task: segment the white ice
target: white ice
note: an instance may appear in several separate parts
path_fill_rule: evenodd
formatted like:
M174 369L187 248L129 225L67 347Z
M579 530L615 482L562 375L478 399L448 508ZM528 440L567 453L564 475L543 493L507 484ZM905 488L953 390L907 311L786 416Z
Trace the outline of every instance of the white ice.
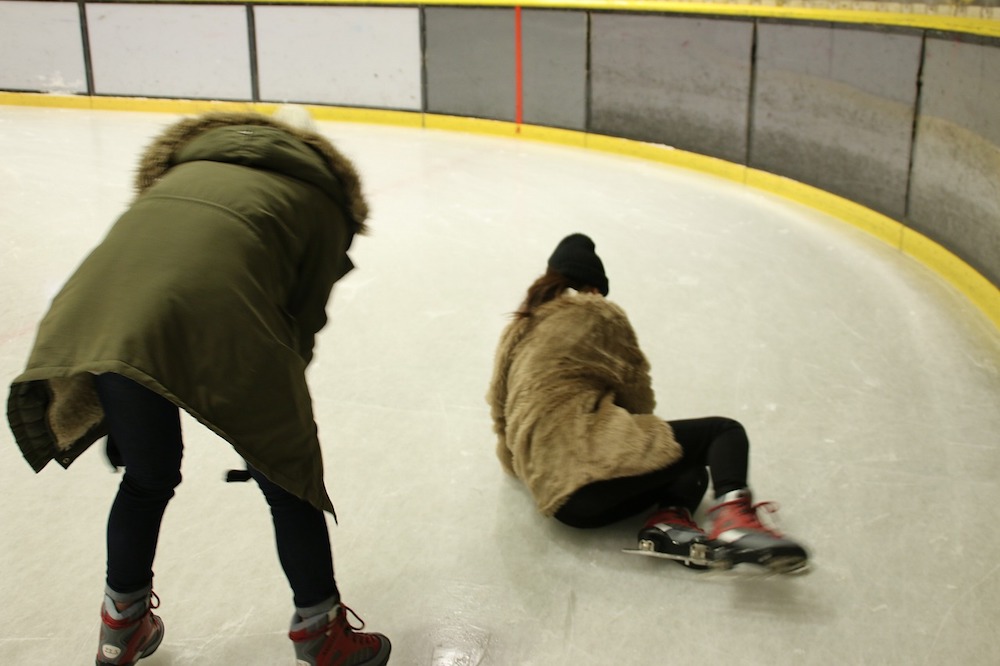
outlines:
M358 268L336 288L310 377L338 525L331 525L338 579L345 602L394 643L392 664L424 666L564 666L618 664L1000 664L1000 646L993 633L1000 620L1000 332L962 296L925 267L841 221L733 183L639 160L529 141L404 128L323 122L321 130L357 162L372 205L371 236L358 239L351 254ZM783 529L812 549L813 571L799 577L765 577L754 573L698 574L666 561L626 556L642 517L603 530L578 532L538 516L520 484L501 473L484 396L498 334L558 239L574 230L591 234L610 274L610 297L627 309L652 364L659 414L668 419L721 414L743 421L752 438L751 482L759 498L779 501ZM0 262L4 286L0 309L0 373L9 380L20 372L48 300L128 203L138 152L174 115L0 107ZM293 664L287 632L292 600L276 557L267 508L254 484L223 484L223 472L240 464L229 446L187 418L184 480L164 519L155 579L167 636L156 654L141 664ZM66 471L53 464L35 476L5 428L0 449L0 665L93 663L104 572L104 523L118 480L97 446Z

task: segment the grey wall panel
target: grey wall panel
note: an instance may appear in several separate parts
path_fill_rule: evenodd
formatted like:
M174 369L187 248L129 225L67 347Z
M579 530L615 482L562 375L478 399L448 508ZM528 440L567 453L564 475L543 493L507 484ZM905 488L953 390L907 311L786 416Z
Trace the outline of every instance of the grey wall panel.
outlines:
M254 10L260 96L262 100L290 101L411 110L421 110L422 94L419 8L387 8L315 6L255 6Z
M1000 286L1000 44L965 43L952 39L927 39L921 96L921 118L917 129L910 194L909 224L922 233L949 248L995 284Z
M44 2L5 2L0 2L0 89L40 92L71 93L87 93L87 87L79 9L76 4Z
M425 33L426 103L428 112L510 121L515 119L515 88L514 11L510 9L474 9L429 7L425 9Z
M594 132L659 143L745 164L753 26L752 22L646 15L593 14L591 30L591 110L590 129Z
M587 14L580 12L524 10L522 16L523 122L579 130L586 129L587 89Z
M248 100L252 98L248 25L245 8L241 6L189 5L87 4L86 11L90 39L95 92L99 94L164 97Z
M757 68L750 156L750 166L796 179L853 200L900 220L906 212L906 192L921 46L920 35L828 26L762 24L758 28Z

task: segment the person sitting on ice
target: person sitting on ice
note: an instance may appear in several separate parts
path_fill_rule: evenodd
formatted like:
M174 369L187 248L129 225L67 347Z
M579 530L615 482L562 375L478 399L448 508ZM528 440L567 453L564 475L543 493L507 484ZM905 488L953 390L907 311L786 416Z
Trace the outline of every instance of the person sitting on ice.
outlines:
M743 425L723 416L666 421L653 414L655 403L648 363L624 310L607 299L609 282L593 241L579 232L561 240L548 260L547 271L528 288L525 298L500 337L487 397L497 438L495 451L504 470L524 482L541 514L576 528L599 528L655 508L638 533L640 551L672 556L697 569L713 564L754 563L782 573L805 568L809 556L801 545L760 522L758 511L770 503L754 504L747 483L749 441ZM715 496L710 533L702 530L692 518L707 489L710 474Z

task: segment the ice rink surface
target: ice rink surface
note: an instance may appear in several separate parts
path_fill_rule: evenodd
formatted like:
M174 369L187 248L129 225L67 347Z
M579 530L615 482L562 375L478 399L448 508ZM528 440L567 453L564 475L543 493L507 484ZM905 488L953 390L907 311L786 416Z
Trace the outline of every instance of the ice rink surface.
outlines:
M614 664L923 665L1000 663L1000 529L1000 332L959 293L917 262L840 221L730 182L643 161L562 146L427 130L323 122L321 131L356 162L372 206L371 236L358 238L350 255L358 268L336 287L310 376L326 464L326 477L341 523L330 527L343 600L394 643L390 664L424 666L581 666ZM559 239L576 230L592 235L610 276L610 298L626 308L651 363L660 416L669 419L723 414L741 420L752 438L750 482L759 499L779 501L783 529L810 547L814 566L806 576L766 577L751 570L700 574L666 561L624 556L645 516L597 531L576 531L539 516L523 488L500 471L485 397L497 336ZM0 309L0 371L8 382L20 372L47 302L129 202L137 154L175 115L0 107L0 260L4 286ZM278 563L266 504L254 484L223 484L223 473L241 463L228 445L187 417L184 480L165 517L155 573L166 639L145 665L271 665L294 663L286 632L292 609L289 591ZM95 653L104 570L104 523L118 480L97 445L66 472L53 463L36 477L4 428L0 450L0 665L91 664Z

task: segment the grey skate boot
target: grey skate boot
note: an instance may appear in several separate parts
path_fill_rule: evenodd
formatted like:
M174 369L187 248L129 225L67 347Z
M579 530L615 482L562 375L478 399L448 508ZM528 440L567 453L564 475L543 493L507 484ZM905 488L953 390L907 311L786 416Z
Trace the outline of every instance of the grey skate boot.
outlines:
M709 537L712 541L719 542L728 551L727 556L733 564L750 563L766 567L777 573L788 573L804 569L807 565L808 555L805 549L773 528L764 526L758 516L758 509L765 508L773 512L775 505L769 502L753 504L751 491L745 488L727 493L717 499L715 504L709 511L713 524Z
M158 647L164 635L163 621L151 611L159 606L159 599L150 587L135 593L121 594L107 588L101 614L102 621L99 638L99 645L96 661L96 666L132 666L139 660L152 654ZM119 610L115 602L130 603L123 609Z

